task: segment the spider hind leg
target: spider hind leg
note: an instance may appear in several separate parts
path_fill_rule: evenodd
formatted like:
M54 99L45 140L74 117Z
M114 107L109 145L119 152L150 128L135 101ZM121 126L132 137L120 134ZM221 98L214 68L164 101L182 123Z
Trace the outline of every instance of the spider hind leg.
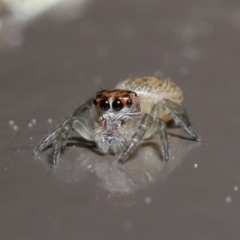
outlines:
M175 103L168 99L165 99L160 102L160 105L167 114L171 117L175 124L180 126L183 130L195 140L200 142L201 140L199 136L195 133L193 131L190 127L190 123L188 118L186 112L183 107Z

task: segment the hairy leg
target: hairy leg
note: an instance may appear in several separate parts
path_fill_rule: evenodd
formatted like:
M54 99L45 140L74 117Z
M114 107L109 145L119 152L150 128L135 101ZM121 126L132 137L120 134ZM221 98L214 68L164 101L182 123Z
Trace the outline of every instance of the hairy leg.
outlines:
M71 131L71 127L73 120L73 118L71 117L66 120L61 124L54 129L49 135L44 138L34 150L34 155L38 155L41 152L53 142L60 141L60 139L62 139L61 142L64 138L65 141L67 139L69 134Z
M187 118L185 118L186 113L183 107L167 99L165 99L160 102L160 105L164 110L173 120L175 124L181 126L182 129L191 136L194 140L198 141L202 141L201 140L192 130L189 126L189 122Z
M79 118L79 114L80 115L84 112L89 109L92 103L92 99L89 99L88 101L75 110L72 116L64 121L63 123L58 126L47 136L46 136L34 150L33 155L37 155L41 152L47 147L51 144L53 144L53 156L52 163L55 165L61 153L61 151L66 145L67 140L72 130L74 129L80 133L84 133L84 127L81 127L85 124L84 120ZM78 129L80 128L81 130ZM86 136L81 136L84 137Z
M159 136L162 144L161 146L163 158L165 162L168 162L169 158L168 147L168 142L166 128L166 124L163 120L159 119Z
M167 162L169 158L168 149L168 142L166 130L166 123L162 120L159 117L159 104L155 104L152 109L150 113L151 117L153 118L153 122L146 132L144 136L144 138L147 138L158 132L161 142L161 149L163 158L165 162Z
M129 144L125 150L123 152L118 161L118 165L119 165L123 164L128 157L129 157L132 152L136 150L136 149L139 145L140 142L143 138L145 133L150 126L151 126L152 122L152 118L150 115L146 114L145 114L142 119L136 132L132 137L132 138Z

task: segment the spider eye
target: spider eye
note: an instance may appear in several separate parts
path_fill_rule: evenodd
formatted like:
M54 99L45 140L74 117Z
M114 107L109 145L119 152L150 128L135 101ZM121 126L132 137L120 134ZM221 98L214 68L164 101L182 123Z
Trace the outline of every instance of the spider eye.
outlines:
M97 105L97 100L95 99L97 98L93 99L93 104L96 105Z
M131 107L132 105L132 101L131 100L127 100L126 104L128 106L126 107Z
M119 99L115 99L112 103L112 107L115 111L119 111L123 108L123 104Z
M132 94L137 97L137 93L132 91L130 91L130 94Z
M100 108L104 111L106 111L110 109L110 105L107 99L104 99L100 101Z

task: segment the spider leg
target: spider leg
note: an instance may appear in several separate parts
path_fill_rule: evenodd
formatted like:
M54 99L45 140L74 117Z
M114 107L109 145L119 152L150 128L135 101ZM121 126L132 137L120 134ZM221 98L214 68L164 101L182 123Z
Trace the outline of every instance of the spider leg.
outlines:
M145 114L141 120L137 130L135 134L133 134L132 138L129 144L125 150L123 152L118 161L118 165L120 165L124 163L124 162L134 150L138 147L141 140L143 139L144 135L149 127L151 126L152 122L152 118L150 115L146 114Z
M152 108L150 115L152 116L153 120L153 122L146 132L144 136L144 139L149 137L158 132L159 136L160 139L162 143L161 146L162 155L164 160L164 162L168 162L169 158L168 147L168 142L166 128L166 124L159 116L160 111L159 106L160 108L159 104L155 104Z
M72 116L74 117L78 116L77 117L79 116L84 112L89 109L92 105L93 98L92 100L92 98L88 100L83 104L77 108L74 112Z
M85 136L87 136L90 134L84 132L90 127L86 124L86 120L79 118L79 114L80 115L87 110L88 110L92 103L92 99L90 99L74 111L73 115L67 119L61 124L54 129L48 136L46 136L34 150L33 155L37 155L41 152L47 147L51 144L53 143L53 149L52 156L53 154L52 164L56 164L59 157L60 157L61 151L66 145L67 140L70 134L73 129L77 131L82 137L87 139L88 140L90 139ZM87 127L82 127L80 132L79 130L79 126L84 126L87 125Z
M164 162L168 162L169 158L168 147L168 142L166 128L166 124L163 120L159 119L159 136L161 140L162 143L161 147L162 153L164 160Z
M92 127L86 119L82 118L76 118L73 122L72 127L74 130L78 132L80 136L89 141L94 141L94 132Z
M173 102L168 99L165 99L160 102L160 105L163 109L173 120L176 125L180 125L183 130L190 135L193 139L197 141L201 141L197 134L195 134L189 126L188 119L185 118L185 114L184 108Z
M56 136L53 143L52 159L52 163L54 166L57 162L57 161L61 154L62 149L65 148L68 137L72 130L71 126L72 125L68 123L68 124L63 125L62 129L61 130Z
M71 117L66 120L61 124L54 129L48 136L46 136L34 150L33 154L36 155L37 155L50 145L50 144L58 139L62 138L67 139L68 136L71 130L70 126L72 125L73 118ZM68 134L66 133L69 132Z

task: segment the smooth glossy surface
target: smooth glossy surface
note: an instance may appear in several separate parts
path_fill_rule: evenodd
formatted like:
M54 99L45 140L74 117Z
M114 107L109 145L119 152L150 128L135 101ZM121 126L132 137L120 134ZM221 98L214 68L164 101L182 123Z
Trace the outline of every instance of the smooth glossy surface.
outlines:
M57 23L45 17L40 18L31 24L23 34L23 43L19 46L0 52L0 107L1 111L0 168L0 239L56 239L60 240L71 239L137 240L154 239L178 239L211 240L240 239L240 231L238 225L240 221L240 195L239 124L240 54L239 50L240 34L240 14L239 1L168 1L119 1L102 0L93 2L87 6L83 15L72 21ZM67 117L82 103L101 89L112 88L120 81L127 78L148 75L161 75L172 78L184 91L188 113L194 130L201 136L203 142L199 143L178 137L184 135L180 129L176 128L169 130L170 154L169 164L165 165L159 161L157 139L144 143L137 153L122 167L116 166L116 156L102 155L91 146L85 147L74 138L56 168L50 168L48 162L49 149L40 155L41 159L32 156L33 149L47 132L58 124L62 117Z

